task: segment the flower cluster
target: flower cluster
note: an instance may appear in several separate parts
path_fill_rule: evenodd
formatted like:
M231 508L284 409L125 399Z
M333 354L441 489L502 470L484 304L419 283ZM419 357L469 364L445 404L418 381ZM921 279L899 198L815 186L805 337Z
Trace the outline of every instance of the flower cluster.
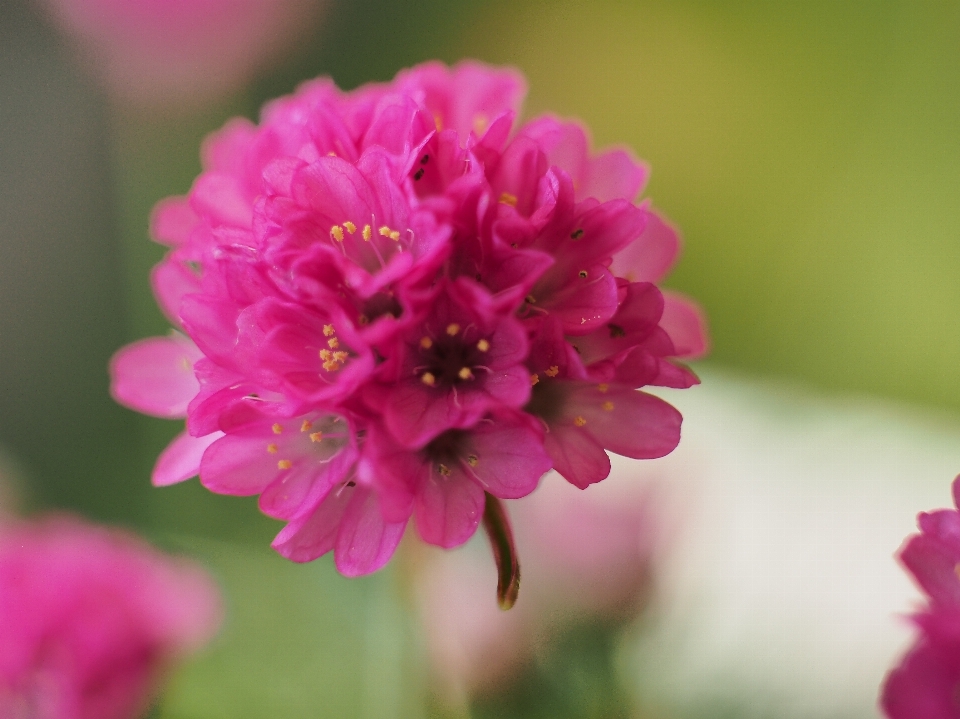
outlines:
M900 560L929 600L926 609L912 618L921 632L914 645L898 666L888 676L882 691L881 703L886 715L892 719L960 719L960 584L960 510L942 509L918 515L918 522L921 533L908 538L900 552ZM954 503L960 508L960 476L952 486Z
M667 455L679 442L681 417L674 407L636 389L646 385L688 387L698 380L675 359L693 357L705 351L703 322L695 304L656 288L679 251L677 233L646 204L634 204L648 171L624 149L592 154L582 127L547 116L514 127L524 81L513 72L466 62L450 69L434 62L402 72L392 81L341 93L328 78L315 80L265 107L260 125L234 119L205 142L202 172L186 197L167 198L154 209L152 236L171 249L151 277L158 302L179 331L169 337L144 340L121 350L112 362L113 397L129 407L162 417L187 419L187 428L159 458L153 483L166 485L196 475L212 492L259 496L262 512L287 522L273 546L292 561L309 561L332 550L340 572L354 576L376 570L390 558L412 516L423 540L446 548L462 544L476 531L487 498L514 499L528 495L551 467L581 489L606 477L611 467L606 450L638 459Z
M130 535L90 526L72 518L53 517L31 524L14 523L0 528L0 715L5 718L68 719L132 719L143 714L152 698L159 673L181 654L198 648L209 639L220 623L219 595L210 579L198 567L166 558Z

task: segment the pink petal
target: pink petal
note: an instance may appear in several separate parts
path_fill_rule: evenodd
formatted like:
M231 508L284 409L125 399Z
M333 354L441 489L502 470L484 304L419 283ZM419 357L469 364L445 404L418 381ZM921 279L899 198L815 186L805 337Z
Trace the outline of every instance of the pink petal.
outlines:
M674 264L680 249L679 234L674 228L655 212L648 210L646 214L647 220L642 233L630 244L614 256L610 269L616 275L632 282L659 282L667 273Z
M195 212L219 225L244 229L250 227L252 222L252 206L246 197L240 179L232 175L222 172L209 171L199 176L192 187L190 194L190 205Z
M458 469L453 469L450 475L445 477L429 470L416 499L415 514L417 528L423 541L446 548L451 548L463 544L474 534L482 516L485 502L484 490Z
M172 196L159 201L152 210L150 221L150 235L156 242L172 247L178 247L186 243L191 231L199 222L199 218L191 208L187 196Z
M358 486L354 489L353 496L341 521L335 548L335 559L337 568L344 576L353 577L371 573L383 567L393 554L401 539L406 526L406 521L391 523L385 521L381 512L376 494L372 491Z
M181 324L179 315L180 307L183 297L188 294L200 292L200 279L186 264L168 257L156 265L151 272L151 283L158 305L170 322L178 328Z
M185 431L176 437L160 455L154 467L151 479L153 485L159 487L175 484L196 476L199 472L202 457L208 446L224 435L218 432L199 438L191 436Z
M500 499L515 499L525 496L536 489L541 477L551 469L552 463L544 448L541 436L530 427L517 423L495 422L487 427L479 426L470 435L470 447L476 457L476 462L469 470L484 489Z
M552 461L554 469L572 484L582 489L607 477L611 468L610 459L600 444L586 432L578 428L570 426L557 425L551 427L544 440L544 448L548 453Z
M569 394L567 413L576 412L585 422L583 429L591 434L606 449L619 454L637 459L649 459L664 456L673 450L679 442L682 417L676 409L661 399L632 389L611 387L603 391L597 386L584 384Z
M703 356L710 350L705 316L699 305L679 293L664 291L664 309L659 325L667 332L674 344L676 357L692 361Z
M334 547L342 518L353 495L350 491L338 491L331 492L312 510L303 514L300 518L290 522L274 539L272 546L280 555L294 562L306 562L311 561L331 551Z
M649 168L643 163L637 160L629 150L615 149L603 152L589 161L584 180L577 190L577 199L592 197L604 202L609 200L621 198L632 202L642 190L649 176Z
M249 496L259 494L282 472L278 466L280 455L269 453L268 448L269 441L262 436L239 433L225 435L212 444L204 454L200 469L201 483L210 490L217 493L238 496Z
M199 391L200 385L193 373L193 364L201 355L195 345L184 336L176 334L171 336L144 339L124 347L113 356L110 362L111 394L118 403L146 414L164 418L182 418L186 416L188 404Z

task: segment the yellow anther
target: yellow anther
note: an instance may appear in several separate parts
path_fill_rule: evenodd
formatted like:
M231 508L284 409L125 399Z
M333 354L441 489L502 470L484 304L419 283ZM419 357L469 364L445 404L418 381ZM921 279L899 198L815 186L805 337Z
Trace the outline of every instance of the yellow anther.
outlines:
M332 352L328 349L320 349L319 352L319 356L321 360L328 361L332 359Z
M519 199L516 196L506 192L503 192L499 198L499 202L511 206L515 207Z
M312 422L308 420L304 420L301 426L300 432L305 432L309 431L312 427Z
M429 349L433 346L433 342L431 338L427 336L423 336L420 341L419 344L422 349Z
M479 459L477 455L472 454L467 457L468 464L472 467L476 467L479 463Z
M330 233L335 240L339 242L343 242L344 238L344 234L342 226L335 225L331 228Z
M324 362L322 366L325 371L331 372L335 372L340 368L340 364L335 360L331 359Z
M370 241L372 234L371 225L365 225L362 230L362 236L365 241Z
M486 352L490 349L490 345L487 339L480 339L477 344L477 349L482 352Z
M277 465L278 469L283 470L287 470L291 468L292 464L290 460L283 459L278 461Z
M446 331L447 334L452 337L456 335L461 329L459 324L455 323L452 323L447 326Z
M451 473L450 469L444 464L438 464L438 472L443 476L449 476Z
M469 367L463 367L458 371L458 376L463 380L468 380L473 378L473 374Z
M268 453L272 454L276 454L278 452L278 448L276 444L272 443L271 443L267 445L267 449Z
M581 270L578 272L578 276L582 279L586 279L588 276L588 272L585 270Z
M309 435L311 442L318 443L322 441L323 437L323 433L319 431L312 433Z
M437 132L442 131L443 127L442 117L438 114L434 114L435 125Z
M328 347L331 349L337 349L339 346L339 341L337 337L333 337L328 340Z
M607 401L603 403L602 408L606 411L613 411L614 407L614 405L611 401Z
M382 236L389 237L391 233L391 229L385 225L378 228L378 233Z
M487 116L481 113L481 114L476 115L473 121L473 132L479 136L484 133L490 123Z
M545 373L547 376L552 378L557 376L559 372L559 366L554 365L545 370Z
M389 233L389 238L394 241L399 241L400 236L400 232L395 230L394 230Z
M333 352L333 360L340 363L344 363L348 359L349 355L346 351L341 350Z
M609 391L609 385L605 383L600 383L597 388L601 393L605 393Z
M530 375L530 378L531 386L535 386L539 382L539 378L538 374L535 373Z
M355 224L349 221L343 222L343 226L347 231L351 235L355 233L357 228Z
M529 304L534 304L536 303L536 299L532 294L528 294L525 298L525 302Z
M425 385L430 386L434 386L436 382L436 377L430 372L426 372L421 375L421 380Z
M335 327L331 324L327 324L323 326L323 332L324 336L329 337L335 334Z
M282 433L283 429L283 428L279 423L275 423L272 425L272 429L273 433L278 435Z
M581 416L577 416L574 420L574 424L578 427L582 427L586 425L587 422L586 419Z

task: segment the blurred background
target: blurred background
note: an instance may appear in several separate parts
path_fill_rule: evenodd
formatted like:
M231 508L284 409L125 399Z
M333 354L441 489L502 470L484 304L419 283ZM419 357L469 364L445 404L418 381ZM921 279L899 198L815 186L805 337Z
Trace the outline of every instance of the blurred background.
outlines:
M163 546L195 555L210 566L227 593L229 620L217 644L174 677L155 714L167 718L359 716L795 717L876 717L875 688L910 636L901 618L917 597L891 557L920 510L948 504L950 480L960 465L960 3L893 0L772 3L761 0L419 0L277 0L267 16L202 35L203 18L170 58L149 43L123 43L78 18L69 0L1 0L0 22L0 465L24 512L60 508L135 528ZM635 581L609 604L553 601L589 593L582 571L557 580L548 551L528 541L545 588L514 618L476 614L476 627L513 625L443 645L468 619L441 617L477 595L493 606L493 570L482 544L448 555L412 545L392 569L362 580L342 580L326 558L305 567L286 563L268 549L278 525L258 514L254 501L210 495L195 482L155 491L149 486L149 467L178 427L118 408L107 395L106 361L124 342L167 331L146 279L163 250L146 236L150 207L164 195L184 193L199 170L198 142L232 115L255 117L261 103L318 74L330 74L342 88L391 77L399 68L436 57L452 63L464 56L519 67L530 81L526 117L548 111L585 120L597 146L627 144L653 166L648 195L684 233L685 253L667 284L700 300L710 320L713 352L698 368L704 384L683 394L665 393L685 414L685 438L675 456L648 463L618 462L610 483L644 490L631 500L645 512L622 521L647 528L633 544ZM481 573L476 593L460 597L472 579L443 573L450 558ZM527 647L477 647L477 636L527 636ZM478 676L476 666L501 666L498 676Z

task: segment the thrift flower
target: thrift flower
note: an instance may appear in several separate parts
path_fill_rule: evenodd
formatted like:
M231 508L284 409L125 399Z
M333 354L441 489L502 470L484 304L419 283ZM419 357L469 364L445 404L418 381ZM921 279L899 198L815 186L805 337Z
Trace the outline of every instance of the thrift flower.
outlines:
M882 691L881 704L887 716L896 719L953 719L960 717L960 634L960 517L960 510L943 509L919 515L918 522L921 533L908 538L900 552L900 560L927 596L929 606L912 618L920 633L914 645L900 664L888 675ZM952 485L955 504L960 508L960 476Z
M167 558L128 534L91 526L69 517L51 517L32 524L16 523L0 527L0 671L0 717L48 719L134 719L142 715L153 698L160 675L172 662L203 645L218 627L220 614L218 594L210 579L196 566Z
M88 0L41 0L55 22L77 45L82 56L114 94L141 104L207 99L235 90L264 64L280 53L300 31L307 20L323 3L311 0Z
M681 417L667 402L638 390L647 385L689 387L697 378L677 360L699 356L707 349L702 316L690 300L662 293L656 286L679 252L678 234L645 202L635 203L648 171L624 149L594 154L580 125L547 117L516 125L524 81L514 72L466 61L451 69L434 62L401 72L393 81L343 92L323 77L266 106L259 125L236 119L206 140L202 150L203 170L186 197L166 198L155 208L151 232L170 251L152 275L155 295L176 330L169 337L140 341L120 351L112 361L113 395L120 403L152 415L186 420L186 429L159 459L152 481L161 486L199 474L201 483L217 493L259 496L263 512L288 522L273 546L293 561L308 561L332 550L339 571L351 576L375 571L388 561L411 517L425 541L446 548L466 542L484 517L499 556L516 568L506 516L498 501L525 497L551 467L581 489L608 476L608 451L636 458L660 457L679 442ZM503 572L500 592L508 604L516 576Z

